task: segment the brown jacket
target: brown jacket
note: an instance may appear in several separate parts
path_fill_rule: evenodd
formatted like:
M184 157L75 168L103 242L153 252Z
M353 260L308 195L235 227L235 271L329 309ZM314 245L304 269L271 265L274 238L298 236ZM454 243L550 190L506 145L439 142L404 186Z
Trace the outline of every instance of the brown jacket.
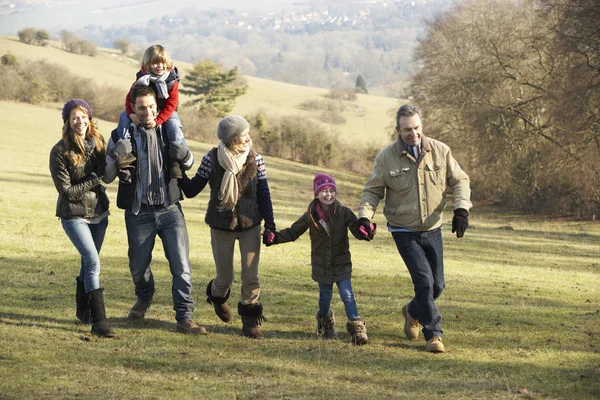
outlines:
M319 218L315 209L318 199L314 199L310 204L307 211L289 228L275 232L275 243L283 243L294 241L308 229L311 241L311 251L312 277L316 282L330 284L351 278L352 265L349 247L348 228L357 239L363 239L356 215L348 208L344 206L336 200L331 206L334 210L331 219L328 224L329 232L319 223Z

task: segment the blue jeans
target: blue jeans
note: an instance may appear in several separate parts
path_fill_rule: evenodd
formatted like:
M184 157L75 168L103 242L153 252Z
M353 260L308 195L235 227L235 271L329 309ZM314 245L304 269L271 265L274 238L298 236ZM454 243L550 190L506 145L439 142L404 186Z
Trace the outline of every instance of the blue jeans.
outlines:
M354 296L350 279L337 282L336 281L341 299L344 304L346 313L348 320L353 320L358 318L359 316ZM319 283L319 308L318 315L325 316L329 313L331 300L333 295L333 285L329 284Z
M108 224L108 216L96 224L90 224L79 218L67 219L62 219L61 222L63 229L81 256L81 264L79 274L80 281L84 283L85 293L100 288L100 262L99 255L105 235Z
M179 144L184 143L184 138L182 129L182 125L177 113L175 111L169 118L168 120L163 123L163 127L167 136L169 142L175 142ZM120 114L117 129L119 139L120 138L129 137L128 129L131 121L126 111L125 111Z
M445 286L444 280L443 249L441 227L432 231L420 232L392 232L397 248L409 271L414 286L415 296L408 305L408 312L414 318L423 326L422 330L426 341L435 336L443 337L443 332L440 325L442 317L435 304L435 300L440 296Z
M179 202L166 206L150 207L143 205L137 215L127 209L125 213L125 219L129 248L128 254L130 270L135 287L135 293L140 300L147 302L152 300L155 290L154 278L150 266L154 244L157 235L161 238L172 277L172 295L177 322L182 322L192 318L194 303L192 295L192 277L189 256L189 239L184 217Z

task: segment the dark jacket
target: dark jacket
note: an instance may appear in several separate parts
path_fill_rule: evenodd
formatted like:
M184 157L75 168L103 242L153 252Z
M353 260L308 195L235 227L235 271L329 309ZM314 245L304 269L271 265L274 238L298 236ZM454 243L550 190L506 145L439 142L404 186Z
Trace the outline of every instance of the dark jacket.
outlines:
M352 265L349 247L348 228L357 239L363 239L356 215L348 208L344 206L337 200L330 206L335 208L328 224L329 234L319 222L319 218L316 209L316 203L320 200L314 199L310 204L307 211L290 227L275 233L275 243L283 243L294 241L308 229L311 241L311 253L312 277L316 282L330 284L351 278Z
M130 138L132 145L132 154L137 158L132 163L118 170L119 182L117 196L117 208L133 211L133 207L137 196L139 197L138 191L142 190L138 186L138 164L137 155L139 147L134 134ZM183 197L176 178L170 178L168 167L170 164L170 158L168 148L168 142L163 129L159 125L156 129L157 137L161 151L163 160L167 160L163 164L163 176L165 177L166 193L171 204L183 200ZM118 133L116 129L111 132L111 141L110 146L113 146L118 140Z
M75 218L92 218L97 215L101 215L108 210L109 201L104 188L99 182L99 178L104 174L105 160L105 149L99 152L94 150L82 165L74 166L65 155L65 145L62 139L51 149L49 164L51 175L55 186L59 194L56 207L56 216L64 219ZM92 176L93 171L98 177Z
M212 228L221 230L236 231L245 230L261 224L263 217L260 210L257 189L257 176L256 153L251 149L242 170L235 176L238 182L240 192L237 204L233 210L219 210L219 193L222 181L225 171L218 161L218 153L217 148L213 148L209 154L213 160L211 175L209 180L209 184L211 189L210 197L205 218L205 222Z

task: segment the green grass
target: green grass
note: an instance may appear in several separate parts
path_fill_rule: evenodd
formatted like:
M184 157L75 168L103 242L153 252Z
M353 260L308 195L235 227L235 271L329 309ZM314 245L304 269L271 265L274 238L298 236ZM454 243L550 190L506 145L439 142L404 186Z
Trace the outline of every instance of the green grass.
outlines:
M89 335L89 327L77 323L74 314L74 280L78 270L79 257L54 216L56 194L48 170L49 149L60 137L59 111L0 101L0 158L0 399L76 398L153 399L171 398L258 399L324 398L489 399L591 399L600 397L600 358L598 340L600 324L600 226L595 223L548 221L479 205L472 211L471 226L461 241L444 229L447 288L438 302L443 318L447 354L428 354L422 340L411 342L403 337L400 307L410 299L413 285L388 233L382 229L371 244L352 240L353 283L360 313L366 319L370 344L355 348L348 342L341 300L333 298L340 340L322 341L313 338L318 291L310 276L310 246L307 234L294 243L262 249L260 271L263 303L268 321L262 327L267 340L259 342L239 337L241 322L236 314L232 324L222 324L204 301L204 289L214 274L208 227L203 222L208 192L183 202L190 238L196 308L194 318L209 329L207 337L191 337L175 333L168 267L159 240L155 248L153 266L157 287L155 301L145 321L134 324L124 319L135 298L128 269L126 238L122 211L114 207L101 256L107 313L118 337L97 340ZM266 157L278 228L287 227L301 214L312 197L311 182L317 168ZM327 170L338 180L340 200L355 210L365 177ZM190 143L197 160L213 145ZM235 306L240 287L238 278L233 286L230 304ZM106 137L112 124L100 121L100 130ZM116 185L107 187L114 205ZM375 222L385 226L379 213Z
M245 76L249 87L247 93L237 99L233 113L249 115L259 112L266 112L268 116L277 117L291 115L309 118L321 125L343 142L349 142L362 145L371 144L382 146L388 143L394 120L393 112L398 106L398 100L387 97L364 95L359 95L356 101L350 102L359 112L350 107L341 114L346 120L345 124L333 125L321 123L318 118L320 113L301 110L298 105L309 99L321 99L330 91L323 89L300 86L253 77ZM65 66L72 74L90 78L99 84L122 88L124 97L139 69L139 63L131 58L123 57L117 50L100 48L97 56L93 57L72 54L56 47L57 43L44 47L28 45L18 42L18 38L0 37L0 56L10 53L22 59L36 60L40 59ZM182 76L192 67L190 63L179 61L175 62ZM181 95L181 103L188 101L190 97Z

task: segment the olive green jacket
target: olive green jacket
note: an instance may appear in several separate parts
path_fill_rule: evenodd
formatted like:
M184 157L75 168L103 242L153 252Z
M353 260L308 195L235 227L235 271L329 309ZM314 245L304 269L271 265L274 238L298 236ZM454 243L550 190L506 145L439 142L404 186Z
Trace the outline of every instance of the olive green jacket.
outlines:
M275 244L295 241L308 229L311 241L311 253L312 277L316 282L330 284L351 278L352 265L349 247L348 228L357 239L364 239L359 230L360 228L356 215L348 208L344 206L336 200L331 206L335 208L328 224L329 232L319 223L319 218L315 209L318 199L314 199L310 204L307 211L289 228L284 229L275 233Z
M385 198L383 213L389 224L416 231L428 231L440 227L442 223L442 213L446 205L446 195L448 187L452 190L454 198L454 209L462 208L468 211L472 206L470 199L471 192L469 178L452 156L450 148L442 142L422 136L421 151L422 155L418 162L407 151L400 139L383 149L376 157L372 172L364 187L357 217L373 218L380 201Z

